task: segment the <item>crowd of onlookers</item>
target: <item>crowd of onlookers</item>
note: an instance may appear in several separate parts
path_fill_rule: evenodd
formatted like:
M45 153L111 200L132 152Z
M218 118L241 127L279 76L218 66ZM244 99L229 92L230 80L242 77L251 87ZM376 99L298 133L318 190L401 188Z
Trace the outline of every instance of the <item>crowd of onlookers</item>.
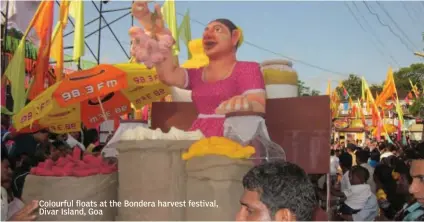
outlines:
M411 142L406 145L394 144L387 142L380 142L368 140L363 144L346 143L346 145L342 144L334 144L331 151L330 162L330 180L331 202L335 213L333 219L340 220L368 221L371 220L396 220L419 221L424 219L424 143ZM320 197L325 198L326 182L326 178L322 177L318 182L321 193Z

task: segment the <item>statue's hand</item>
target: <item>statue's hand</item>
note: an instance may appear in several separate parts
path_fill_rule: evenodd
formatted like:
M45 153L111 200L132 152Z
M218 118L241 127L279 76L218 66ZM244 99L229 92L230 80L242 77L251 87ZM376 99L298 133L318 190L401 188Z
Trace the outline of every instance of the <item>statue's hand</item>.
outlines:
M170 33L167 33L158 35L158 41L150 37L150 33L147 33L138 27L133 27L129 29L129 34L132 43L130 51L132 58L133 56L138 63L144 63L148 68L152 68L156 64L163 62L171 53L171 48L174 42L174 41Z
M148 29L152 27L151 21L151 17L152 13L150 11L148 7L148 1L138 0L136 0L132 5L131 12L134 17L139 21L144 28Z
M216 114L219 114L224 115L233 112L248 111L252 111L252 107L250 103L246 97L244 96L234 96L232 98L221 103L217 109L215 110Z
M131 10L133 16L138 20L145 30L150 32L153 31L158 34L162 33L165 28L164 23L163 17L161 11L160 5L159 4L155 4L155 13L150 12L149 8L147 3L151 1L143 0L136 0L133 4Z

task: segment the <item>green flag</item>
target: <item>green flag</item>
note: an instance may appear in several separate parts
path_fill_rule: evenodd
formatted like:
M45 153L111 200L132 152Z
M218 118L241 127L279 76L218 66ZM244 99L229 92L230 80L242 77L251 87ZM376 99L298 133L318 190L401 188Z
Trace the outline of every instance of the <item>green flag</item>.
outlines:
M191 30L190 19L189 10L187 10L179 27L177 32L180 39L181 40L183 41L187 48L188 55L188 59L192 58L191 57L191 53L188 47L188 45L191 40Z
M17 48L14 53L13 57L7 67L4 76L9 79L11 83L11 91L14 104L13 112L18 113L25 105L26 100L25 85L25 38L22 38Z
M179 51L179 45L177 29L177 21L176 16L175 1L173 0L166 0L161 9L162 14L165 21L168 27L168 28L171 32L173 37L176 41L175 46L174 44L173 49L174 55L178 55Z

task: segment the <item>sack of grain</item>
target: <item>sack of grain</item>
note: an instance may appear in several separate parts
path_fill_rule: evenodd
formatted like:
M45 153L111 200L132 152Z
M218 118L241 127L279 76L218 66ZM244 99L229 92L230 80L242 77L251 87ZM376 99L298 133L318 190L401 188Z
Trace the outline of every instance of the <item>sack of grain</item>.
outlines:
M139 221L180 221L184 220L184 207L178 207L164 206L165 202L180 202L185 200L186 184L185 163L180 156L185 150L189 148L194 141L158 140L136 140L132 141L121 141L116 144L117 149L119 153L118 159L119 171L119 179L118 200L125 204L126 201L139 207L119 207L117 220L130 221L138 220Z
M27 175L24 186L22 198L26 204L33 200L40 200L40 205L38 220L45 221L113 221L116 216L116 208L109 207L109 201L113 200L117 201L117 194L118 180L117 173L112 174L88 176L89 177L54 177ZM101 202L107 203L106 207L101 206ZM78 214L76 215L66 215L66 211L69 214Z
M242 179L246 172L253 167L253 162L246 160L231 159L227 157L215 155L210 155L201 157L195 157L187 161L186 165L187 177L187 193L186 198L188 203L185 211L187 221L230 221L235 219L236 214L240 208L239 200L243 192Z

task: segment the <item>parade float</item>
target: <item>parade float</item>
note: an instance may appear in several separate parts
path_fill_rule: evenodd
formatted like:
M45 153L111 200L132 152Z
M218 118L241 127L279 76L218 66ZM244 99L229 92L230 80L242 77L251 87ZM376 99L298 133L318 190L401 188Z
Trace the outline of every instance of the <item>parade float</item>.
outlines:
M77 154L72 158L55 162L47 161L33 170L24 188L24 200L45 199L75 201L93 198L97 201L119 200L123 206L110 209L103 209L109 213L87 217L66 217L57 215L41 216L40 220L92 220L149 221L232 221L240 207L239 200L243 192L242 179L245 173L253 166L262 162L279 160L293 162L299 165L309 174L328 174L331 125L330 121L329 98L325 96L297 98L297 74L292 67L291 62L279 60L265 61L261 64L251 63L262 70L266 93L266 112L240 111L236 108L223 116L223 136L205 136L203 130L191 130L192 123L199 117L199 110L188 96L192 93L188 90L179 92L160 83L155 69L149 69L154 61L142 61L146 66L137 64L101 65L85 71L69 75L70 79L65 79L36 99L15 117L21 128L33 124L43 124L61 122L53 117L60 116L61 121L78 121L91 125L129 112L132 103L138 108L153 102L151 110L151 126L141 123L125 124L129 127L119 127L101 156L118 159L110 162L100 161L91 157L79 159ZM72 76L85 77L93 83L107 81L113 76L117 82L104 85L113 87L99 87L92 95L80 94L76 97L73 92L74 88L82 91L86 89L85 84L69 83ZM193 58L181 66L200 69L208 64L201 48L200 40L194 40L191 44ZM146 43L136 38L145 38L142 30L132 29L129 33L135 46ZM174 97L172 102L155 102L171 93ZM51 188L40 188L33 192L29 190L38 184L50 184ZM73 191L67 195L62 190L77 191L85 188L83 195L75 195ZM101 70L114 70L121 75L109 75ZM64 100L70 100L74 104L69 107L62 107ZM159 50L159 46L150 41L146 46ZM119 172L115 173L114 163L118 163ZM136 54L133 47L132 52L135 57L147 55ZM66 129L68 123L54 130ZM91 73L103 73L95 77L88 74ZM312 114L306 107L314 107ZM245 107L236 103L235 107ZM115 104L120 104L118 111ZM166 50L167 44L161 46Z

